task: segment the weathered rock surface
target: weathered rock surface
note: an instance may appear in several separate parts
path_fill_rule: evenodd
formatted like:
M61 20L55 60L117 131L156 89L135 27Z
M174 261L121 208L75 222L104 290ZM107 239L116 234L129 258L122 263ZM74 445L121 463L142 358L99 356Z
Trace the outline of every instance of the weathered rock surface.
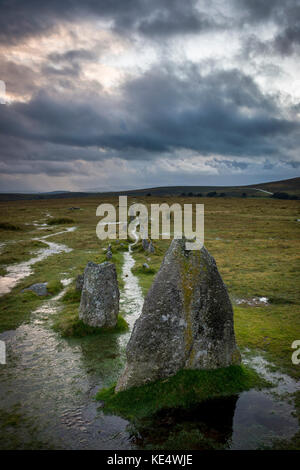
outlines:
M185 251L185 239L173 240L166 254L159 271L145 299L141 316L136 322L126 350L127 362L124 373L119 379L116 389L118 391L134 386L139 386L148 382L171 376L181 369L214 369L240 363L240 354L236 346L233 323L233 309L225 286L219 273L214 259L204 247L200 250Z
M23 289L22 292L29 291L31 291L35 293L40 296L44 296L49 295L49 293L47 289L47 283L36 283L27 288Z
M83 274L79 274L76 279L75 289L78 291L82 291L83 286L84 276Z
M79 317L85 323L90 326L99 327L106 327L110 328L116 326L119 309L119 293L116 269L114 264L107 262L99 264L88 262L84 272L84 279L79 310Z

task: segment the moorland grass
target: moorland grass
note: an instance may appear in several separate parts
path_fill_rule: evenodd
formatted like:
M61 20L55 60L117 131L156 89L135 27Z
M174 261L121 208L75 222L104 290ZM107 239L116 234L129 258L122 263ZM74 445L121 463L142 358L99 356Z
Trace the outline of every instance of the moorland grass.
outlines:
M56 332L60 333L62 337L67 337L80 338L89 335L109 334L114 333L123 333L128 331L129 327L125 319L120 315L118 315L117 323L114 328L106 328L92 327L83 323L83 321L79 319L78 312L78 303L73 303L65 306L62 311L55 315L55 318L53 324L53 328Z
M13 224L8 222L0 222L0 230L5 230L12 231L21 230L21 227L18 225Z
M63 285L61 281L59 280L52 280L47 283L47 290L51 295L55 295L59 293L63 288Z
M67 217L57 217L59 218L54 218L50 219L47 223L49 226L56 225L65 224L69 224L74 223L74 219Z
M300 367L291 363L291 343L299 337L300 325L300 294L299 290L300 260L299 254L300 206L299 201L285 201L266 198L183 198L151 197L139 198L139 202L148 205L152 203L203 203L205 207L205 246L216 259L217 265L232 298L251 298L257 296L265 296L270 299L270 304L265 306L252 306L242 305L234 307L235 313L235 328L238 345L242 349L248 347L264 353L273 363L294 377L300 377ZM0 298L0 330L14 328L28 319L31 311L44 300L35 297L30 299L19 293L21 289L37 282L48 282L52 279L58 280L67 275L74 278L83 271L88 261L100 262L106 260L104 250L110 241L99 241L95 232L99 219L96 215L96 208L101 203L118 204L118 197L94 197L76 198L66 201L62 199L26 201L16 201L1 203L1 222L9 223L25 227L22 231L13 231L0 230L0 242L13 242L4 247L0 253L1 274L6 264L11 264L8 257L14 257L14 262L24 261L24 257L30 256L30 239L41 234L32 224L36 221L43 223L48 221L47 214L50 213L54 218L69 217L68 206L74 206L82 208L76 214L76 231L55 236L51 240L68 245L74 251L53 256L34 265L34 273L19 284L11 293ZM144 252L139 245L132 251L136 262L134 273L138 276L144 295L149 288L169 245L169 240L155 240L155 254ZM122 288L121 272L123 259L122 249L127 249L128 242L121 240L120 247L116 248L117 242L112 241L113 261L116 265L120 287ZM139 269L146 262L155 273L143 273ZM28 250L18 249L19 240L28 241ZM54 226L49 227L50 234L55 232ZM133 200L129 197L129 206ZM43 234L49 233L46 229Z
M15 243L9 243L4 246L1 253L1 263L4 267L16 263L26 261L33 257L34 255L39 249L48 247L47 245L41 241L37 240L21 240Z

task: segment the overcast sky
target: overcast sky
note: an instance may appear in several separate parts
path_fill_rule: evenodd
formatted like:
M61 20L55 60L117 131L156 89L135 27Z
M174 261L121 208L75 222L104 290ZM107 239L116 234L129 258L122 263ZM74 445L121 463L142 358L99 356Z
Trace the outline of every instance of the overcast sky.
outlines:
M6 94L0 91L0 191L111 190L172 185L238 185L289 178L299 175L300 109L300 1L295 0L52 0L0 0L0 79L6 84Z

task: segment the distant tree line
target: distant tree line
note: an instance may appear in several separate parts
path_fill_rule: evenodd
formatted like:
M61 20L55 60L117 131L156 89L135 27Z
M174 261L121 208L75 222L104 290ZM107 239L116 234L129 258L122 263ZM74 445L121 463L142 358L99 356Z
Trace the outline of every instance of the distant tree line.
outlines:
M223 192L219 193L215 192L217 191L212 191L205 194L201 193L197 193L189 192L188 193L182 192L180 195L183 197L225 197L229 195ZM284 192L276 192L270 196L271 198L287 200L298 200L299 198L298 196L289 194ZM241 193L235 193L234 196L237 197L247 198L248 197L256 197L256 194L251 194L250 196L245 192ZM152 194L147 192L147 196L151 196ZM155 196L155 194L152 195Z
M226 193L222 192L223 193L218 193L215 191L213 191L206 194L200 193L191 193L193 192L185 193L181 193L181 196L186 197L225 197L226 195Z

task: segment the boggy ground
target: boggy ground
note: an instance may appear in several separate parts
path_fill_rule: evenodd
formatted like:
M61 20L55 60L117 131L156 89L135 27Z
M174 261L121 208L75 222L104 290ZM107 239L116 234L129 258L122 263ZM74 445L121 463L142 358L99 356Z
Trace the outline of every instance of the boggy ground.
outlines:
M227 286L234 305L236 338L240 349L261 353L282 371L299 380L300 376L300 365L292 364L291 357L293 351L291 345L293 341L300 338L299 254L300 207L298 201L286 201L258 198L164 198L145 197L141 198L129 198L128 202L159 203L200 203L205 205L205 245L215 258L220 272ZM43 247L43 241L32 239L62 231L67 227L76 226L76 230L56 235L48 240L68 245L73 251L54 255L32 266L32 274L19 282L10 293L0 297L0 332L12 330L29 321L31 314L45 300L29 292L21 293L22 289L36 282L51 282L53 296L61 289L60 280L67 277L73 279L82 272L88 260L100 262L104 259L104 249L108 243L99 241L95 232L97 222L96 209L100 203L107 202L118 205L118 198L91 198L21 201L1 203L0 242L1 276L6 274L6 266L30 259L35 252ZM134 249L133 254L136 262L133 272L138 278L145 295L169 245L169 240L154 241L156 250L154 254L145 253L138 243ZM54 326L62 335L72 336L77 319L78 297L75 293L73 281L65 297L61 299L62 311L55 316ZM123 260L122 249L128 249L113 241L113 260L116 264L121 288L122 280L120 274ZM278 446L299 446L299 438L292 443L281 442ZM252 300L267 297L267 303ZM142 267L145 262L150 266L149 270ZM295 401L299 411L299 395ZM53 218L57 219L55 225L50 224ZM70 211L69 207L81 207ZM8 416L6 420L14 420Z

